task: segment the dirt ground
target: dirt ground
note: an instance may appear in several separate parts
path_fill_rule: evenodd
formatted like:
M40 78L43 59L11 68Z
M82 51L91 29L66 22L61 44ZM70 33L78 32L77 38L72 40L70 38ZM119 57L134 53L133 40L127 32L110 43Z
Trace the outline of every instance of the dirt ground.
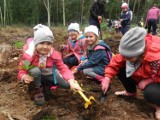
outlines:
M0 74L0 120L154 120L154 114L155 110L153 106L149 104L143 99L143 95L141 91L137 88L138 92L138 98L118 97L114 95L115 91L121 90L125 89L123 87L116 77L113 80L110 91L108 91L108 95L107 99L105 103L101 104L97 102L93 102L91 106L87 109L84 108L84 101L78 93L74 93L73 91L67 90L60 88L56 88L58 89L52 91L53 95L53 98L46 102L44 106L40 107L34 105L33 101L31 101L28 92L27 85L17 82L17 68L21 55L22 49L17 49L14 45L14 41L25 41L28 37L33 35L33 32L31 28L23 28L7 27L6 29L0 28L0 67L1 65ZM85 90L86 97L93 96L97 101L101 91L101 85L95 81L88 79L81 75L76 75L76 78L81 85L82 83ZM117 50L120 38L120 37L116 35L112 38L106 38L105 40L110 46L113 52L115 53L119 52ZM56 41L54 44L58 49L59 44L63 42L63 29L55 28L53 30L55 37Z

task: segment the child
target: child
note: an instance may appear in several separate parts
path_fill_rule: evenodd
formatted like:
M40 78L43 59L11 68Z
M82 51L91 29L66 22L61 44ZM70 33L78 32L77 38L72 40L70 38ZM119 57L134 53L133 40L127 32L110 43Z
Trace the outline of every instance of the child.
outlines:
M56 51L53 47L53 43L54 37L51 30L46 26L40 24L34 27L35 32L34 33L34 37L32 41L31 40L27 41L29 43L23 48L25 49L21 60L19 64L18 79L23 82L30 85L32 83L33 83L35 88L34 103L37 105L44 105L45 101L44 95L42 91L43 91L43 85L48 84L46 85L55 86L59 86L65 88L69 88L77 90L81 90L80 86L74 83L74 77L72 73L68 68L63 62L60 53ZM30 65L31 66L35 66L30 69L24 69L24 67L26 63L27 60Z
M114 93L117 95L120 95L136 97L136 85L142 90L143 90L145 100L150 103L154 104L156 106L156 110L155 117L159 120L160 120L160 48L159 46L160 42L160 38L150 35L146 35L146 31L144 28L140 27L135 27L128 31L122 38L120 42L119 48L119 52L120 54L115 55L112 59L109 65L106 67L105 72L105 80L109 83L111 78L113 78L116 74L120 80L125 88L127 90ZM104 88L107 89L109 88Z
M138 22L138 26L140 27L144 27L144 25L143 18L141 18Z
M104 102L104 101L106 97L106 92L103 88L104 88L104 86L108 85L105 80L104 73L105 66L109 63L112 56L109 46L105 44L103 40L99 40L99 35L98 28L96 26L90 25L90 26L85 28L85 36L88 44L87 51L87 60L86 60L82 63L76 68L73 71L73 73L75 73L79 71L83 71L84 75L88 76L97 80L102 84L102 91L103 91L100 97L100 102Z
M71 23L68 27L69 38L68 41L67 45L62 45L62 46L61 50L62 48L64 52L69 53L63 58L63 62L70 67L77 66L80 62L82 59L82 58L86 56L86 53L85 53L87 45L86 42L85 37L81 32L80 34L79 24L77 23Z

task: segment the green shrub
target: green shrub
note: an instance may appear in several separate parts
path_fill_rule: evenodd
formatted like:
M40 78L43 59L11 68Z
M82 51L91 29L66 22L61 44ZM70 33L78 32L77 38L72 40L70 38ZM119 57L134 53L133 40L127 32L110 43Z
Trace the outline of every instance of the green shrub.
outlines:
M25 42L21 41L15 41L14 44L15 47L19 49L20 49L24 46Z

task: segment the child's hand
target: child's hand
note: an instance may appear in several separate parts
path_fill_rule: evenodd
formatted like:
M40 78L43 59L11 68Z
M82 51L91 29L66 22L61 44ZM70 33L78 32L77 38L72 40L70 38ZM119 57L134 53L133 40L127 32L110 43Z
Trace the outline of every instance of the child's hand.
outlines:
M109 87L110 83L110 81L111 81L109 77L105 77L105 79L101 81L102 89L103 93L105 94L107 91Z
M85 59L87 60L81 60L80 65L81 65L87 62L89 60Z
M60 45L60 51L63 51L65 47L65 45Z
M77 67L73 69L72 72L74 74L76 74L78 72Z
M70 85L70 88L77 91L78 90L82 91L82 89L79 85L79 84L74 81L74 79L71 79L68 81Z
M118 20L121 22L124 20L122 19Z
M24 75L23 80L24 82L28 84L32 82L34 80L33 77L32 77L28 75Z

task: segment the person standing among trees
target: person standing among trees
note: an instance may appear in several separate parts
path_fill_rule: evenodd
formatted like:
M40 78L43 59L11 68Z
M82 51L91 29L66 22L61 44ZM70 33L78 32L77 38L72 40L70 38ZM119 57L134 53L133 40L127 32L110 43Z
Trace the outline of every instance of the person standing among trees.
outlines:
M121 32L123 35L129 30L130 26L131 16L132 18L131 12L127 3L123 3L121 6L122 11L120 16L121 28Z
M146 20L146 25L148 29L148 33L150 33L151 32L151 28L152 28L152 35L156 35L157 23L158 23L159 13L160 10L157 8L157 4L154 4L152 8L148 10Z
M102 16L104 15L105 11L105 5L104 7L105 3L105 0L95 0L90 9L89 23L90 25L94 25L98 27L96 28L98 28L100 32L100 25L102 21Z
M117 95L135 97L137 96L136 86L137 86L142 90L144 95L144 99L148 102L154 105L156 109L155 116L158 120L160 120L160 46L159 48L160 41L160 37L153 36L147 33L145 29L141 27L136 27L131 29L127 32L124 35L121 39L119 47L119 53L121 54L116 54L111 60L110 64L106 66L105 73L105 77L106 83L110 83L112 77L113 78L116 74L126 90L122 91L115 92L115 95ZM110 85L106 85L107 87ZM109 88L105 88L106 90Z

